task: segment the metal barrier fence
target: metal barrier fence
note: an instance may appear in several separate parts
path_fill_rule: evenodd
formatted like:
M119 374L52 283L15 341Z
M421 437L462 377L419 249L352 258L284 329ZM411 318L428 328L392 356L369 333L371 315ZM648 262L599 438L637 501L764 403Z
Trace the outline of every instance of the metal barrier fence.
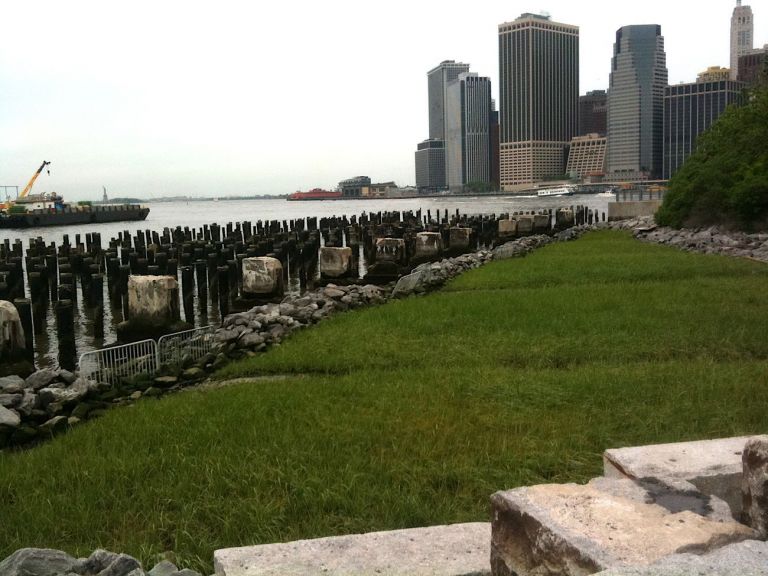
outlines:
M215 327L210 325L208 326L164 336L159 339L157 349L159 366L180 366L184 360L196 361L210 353L213 347Z
M134 343L84 353L80 358L79 363L81 377L98 382L105 382L114 385L119 384L122 379L129 378L142 374L154 375L159 366L156 341L150 339Z

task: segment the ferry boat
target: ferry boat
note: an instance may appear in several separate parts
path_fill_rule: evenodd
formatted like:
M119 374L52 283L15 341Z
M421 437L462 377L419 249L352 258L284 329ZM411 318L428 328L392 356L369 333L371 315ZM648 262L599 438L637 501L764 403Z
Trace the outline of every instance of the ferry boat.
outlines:
M538 197L561 196L568 196L574 194L572 187L564 186L566 187L544 189L538 190L537 195Z
M333 200L342 198L342 191L329 191L317 188L316 188L306 192L302 192L298 191L288 196L287 200L292 201L319 200Z
M15 201L4 211L0 213L0 229L41 227L46 226L66 225L145 220L150 211L148 207L135 204L72 205L64 202L62 197L55 193L28 195Z

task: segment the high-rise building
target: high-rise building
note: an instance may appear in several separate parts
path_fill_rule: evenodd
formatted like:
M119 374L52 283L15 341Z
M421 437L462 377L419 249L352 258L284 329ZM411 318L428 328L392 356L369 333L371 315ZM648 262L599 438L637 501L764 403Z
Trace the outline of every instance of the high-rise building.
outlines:
M429 139L436 139L445 140L445 123L446 89L449 82L456 80L461 73L469 72L469 65L451 60L445 60L428 72Z
M604 176L605 167L606 137L595 133L582 136L576 137L571 141L567 167L567 172L570 176L582 179L590 177L600 177Z
M579 126L578 135L583 136L591 134L598 134L605 137L607 126L607 92L604 90L596 90L579 97Z
M617 30L608 96L607 157L607 175L608 179L637 180L660 178L663 171L663 143L664 93L668 80L664 42L660 25L630 25Z
M440 191L446 189L446 174L444 141L437 139L428 139L418 144L415 154L416 178L416 186L420 191L429 192Z
M709 66L706 71L702 72L697 75L697 82L717 82L730 79L730 69L717 66Z
M548 16L525 13L516 21L499 24L500 107L500 182L502 190L510 190L564 174L567 148L578 127L579 77L579 27L552 21Z
M447 183L450 190L456 192L463 191L465 185L471 183L480 183L489 184L491 180L491 139L490 127L492 107L490 78L467 72L459 75L457 79L448 83L445 112L446 136L445 140Z
M768 43L762 50L754 50L750 53L739 57L739 62L738 81L744 83L748 87L754 87L760 80L761 76L768 65L765 60L768 60Z
M491 156L490 160L491 172L491 182L494 186L494 189L498 189L500 181L499 150L499 114L495 107L495 102L492 101L492 106L490 130L490 136Z
M731 80L738 80L739 64L739 57L750 53L753 48L753 41L754 29L753 14L750 6L742 6L741 0L737 0L737 5L734 9L731 20L730 39L730 60Z
M716 121L729 105L742 103L744 91L744 84L726 79L712 82L707 81L670 86L666 88L664 102L664 156L663 177L668 180L676 173L695 149L698 137Z

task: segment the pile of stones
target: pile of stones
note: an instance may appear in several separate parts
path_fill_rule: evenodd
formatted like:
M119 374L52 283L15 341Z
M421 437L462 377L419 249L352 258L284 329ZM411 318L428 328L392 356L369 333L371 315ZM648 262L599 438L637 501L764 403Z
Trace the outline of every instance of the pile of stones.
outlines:
M752 258L761 261L768 262L768 233L759 233L749 234L741 232L730 232L716 226L696 229L677 229L666 227L660 227L655 224L653 217L645 217L636 219L612 222L608 224L601 224L597 227L607 226L611 228L631 231L636 238L642 241L674 246L683 250L694 252Z
M4 576L202 576L189 568L180 570L170 561L164 560L160 562L147 572L135 558L124 554L119 554L99 549L95 551L87 558L77 559L61 551L47 549L25 548L15 552L0 562L0 573Z

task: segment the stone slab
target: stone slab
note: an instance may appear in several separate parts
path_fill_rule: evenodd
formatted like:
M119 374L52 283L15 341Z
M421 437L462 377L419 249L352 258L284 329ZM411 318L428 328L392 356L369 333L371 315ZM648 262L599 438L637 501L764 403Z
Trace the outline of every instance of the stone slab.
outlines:
M760 541L750 540L726 546L712 553L700 556L692 554L680 554L667 557L651 565L642 567L626 567L600 572L599 576L697 576L701 575L712 576L768 576L768 543Z
M315 575L332 576L481 576L490 575L489 552L491 529L488 523L462 524L334 537L275 544L219 550L214 553L215 576L311 576Z
M736 437L723 439L654 445L606 450L603 455L605 477L642 479L646 478L669 478L687 481L694 485L702 493L719 497L727 502L736 518L740 517L742 508L741 499L742 453L747 442L751 437Z
M491 564L494 576L507 576L518 574L581 576L616 567L650 564L666 556L684 552L705 553L731 543L755 538L755 532L740 523L708 518L687 509L677 511L668 503L656 501L656 497L636 490L631 480L600 479L584 486L572 484L537 486L496 493L491 498L493 512L491 554Z

